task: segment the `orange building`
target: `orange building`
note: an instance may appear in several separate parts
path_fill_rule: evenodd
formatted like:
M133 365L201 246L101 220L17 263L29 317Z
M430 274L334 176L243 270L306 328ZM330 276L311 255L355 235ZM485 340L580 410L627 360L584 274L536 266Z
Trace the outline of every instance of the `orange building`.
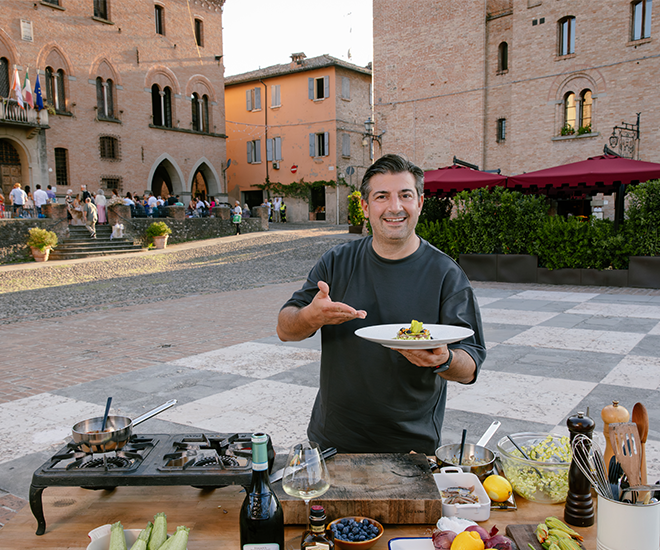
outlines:
M2 0L0 15L0 171L4 193L16 180L35 189L36 184L55 185L60 196L70 187L77 191L82 183L95 192L100 189L134 193L179 194L184 201L195 191L217 196L225 193L223 171L225 164L224 85L222 59L222 0L127 0ZM21 109L8 97L16 68L22 85L27 70L33 87L38 74L47 110Z
M339 187L325 186L311 193L307 200L285 197L288 222L322 218L331 223L347 223L347 197L351 185L358 186L365 169L370 163L370 143L364 139L365 121L371 117L371 67L359 67L327 55L308 59L301 53L292 55L292 62L225 78L225 100L227 124L227 154L229 167L226 173L230 203L236 200L251 207L262 203L268 193L255 186L270 181L286 185L303 180L308 183L341 179Z

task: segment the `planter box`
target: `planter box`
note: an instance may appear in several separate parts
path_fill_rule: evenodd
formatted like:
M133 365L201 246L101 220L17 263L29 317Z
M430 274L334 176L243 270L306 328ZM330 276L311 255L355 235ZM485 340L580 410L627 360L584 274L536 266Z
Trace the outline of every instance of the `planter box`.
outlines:
M607 270L585 269L580 269L581 284L587 286L601 286L624 287L628 286L628 270Z
M363 226L362 225L358 226L349 225L348 229L349 231L349 233L362 234L363 228Z
M459 264L470 280L477 281L497 281L497 255L493 254L461 254L459 257Z
M581 269L565 269L549 270L546 268L537 268L537 283L542 284L571 285L581 285Z
M629 260L628 281L628 285L632 287L643 288L660 288L660 256L631 256Z
M537 278L538 259L537 256L521 254L497 254L497 281L501 282L520 283L537 283Z

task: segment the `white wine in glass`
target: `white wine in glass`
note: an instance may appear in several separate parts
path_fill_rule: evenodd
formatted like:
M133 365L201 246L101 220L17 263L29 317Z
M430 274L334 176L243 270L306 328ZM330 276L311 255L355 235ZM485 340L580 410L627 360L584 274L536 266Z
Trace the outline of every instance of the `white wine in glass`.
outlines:
M306 517L309 517L309 503L311 499L316 498L326 493L330 486L330 479L325 462L318 444L314 442L306 441L292 446L288 456L282 481L283 490L289 495L304 500L306 507Z

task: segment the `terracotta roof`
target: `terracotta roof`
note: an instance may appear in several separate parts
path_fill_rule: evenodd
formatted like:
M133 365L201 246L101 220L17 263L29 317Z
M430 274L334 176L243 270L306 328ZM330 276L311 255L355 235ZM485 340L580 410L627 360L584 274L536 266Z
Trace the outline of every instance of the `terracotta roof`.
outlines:
M371 64L366 67L361 67L341 60L326 54L320 56L307 59L303 59L301 63L292 62L285 64L275 65L249 72L225 77L225 86L260 80L261 79L308 71L326 67L336 66L344 68L368 75L372 75Z

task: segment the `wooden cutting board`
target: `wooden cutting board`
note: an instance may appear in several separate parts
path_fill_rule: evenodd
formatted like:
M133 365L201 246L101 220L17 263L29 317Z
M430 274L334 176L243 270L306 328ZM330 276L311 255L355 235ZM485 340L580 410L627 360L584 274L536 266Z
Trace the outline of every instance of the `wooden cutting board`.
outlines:
M327 516L330 520L348 516L365 516L387 524L435 524L442 514L442 504L437 487L425 456L420 454L338 454L326 462L331 479L331 487L325 495L311 502L325 506ZM307 524L306 507L302 500L287 495L282 489L281 481L272 485L284 509L285 524Z
M530 550L528 544L531 544L535 550L543 550L536 536L535 531L538 524L514 524L506 526L506 535L515 542L519 550ZM585 547L581 545L583 549Z

